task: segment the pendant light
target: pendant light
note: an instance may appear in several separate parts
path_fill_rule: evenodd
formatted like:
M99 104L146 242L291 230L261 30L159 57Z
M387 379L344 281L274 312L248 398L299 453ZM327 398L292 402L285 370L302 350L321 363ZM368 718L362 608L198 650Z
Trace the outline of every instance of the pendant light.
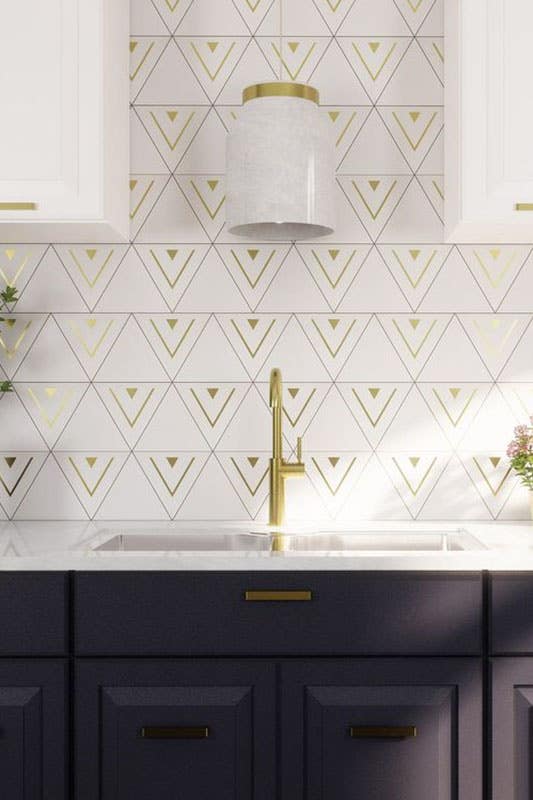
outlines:
M335 169L333 137L325 115L319 110L319 92L314 88L305 84L283 81L282 32L282 0L280 0L280 70L279 81L262 83L246 87L243 92L243 108L227 139L226 170L226 225L231 234L259 240L273 240L290 241L310 239L331 234L334 229L335 189Z

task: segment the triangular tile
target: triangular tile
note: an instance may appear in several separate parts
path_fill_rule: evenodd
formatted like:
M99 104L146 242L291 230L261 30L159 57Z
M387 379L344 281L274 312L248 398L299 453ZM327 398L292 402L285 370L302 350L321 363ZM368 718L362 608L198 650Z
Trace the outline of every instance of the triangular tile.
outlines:
M219 313L241 311L248 311L248 306L245 299L239 291L235 282L225 268L222 260L216 249L212 248L204 259L195 276L181 298L176 308L179 312L190 313L204 312L209 313Z
M529 383L500 383L498 385L501 392L507 403L513 412L517 423L525 423L529 418L533 416L533 384Z
M321 107L331 128L335 143L336 163L337 169L340 169L343 161L358 135L368 119L371 112L369 108L364 106L356 107L322 106Z
M169 31L173 33L194 2L194 0L151 0L151 1L164 21Z
M125 462L127 457L126 453L84 451L86 452L55 453L55 457L66 478L89 516L93 517L112 486Z
M165 370L170 379L174 378L185 361L205 327L208 318L204 315L150 315L145 314L137 316L137 322Z
M491 516L481 498L469 479L464 467L460 460L454 456L447 464L435 490L430 496L418 516L418 520L441 520L445 519L462 520L474 520L479 521L490 520ZM459 486L461 491L456 491Z
M0 431L0 451L16 450L20 452L31 451L47 450L47 446L18 395L18 392L13 391L8 393L3 393L0 397L0 412L2 420Z
M498 310L510 288L514 284L504 305L504 310L521 311L530 311L530 304L525 308L515 308L511 298L512 293L517 298L521 296L525 288L521 271L523 267L524 276L528 273L533 274L533 263L528 257L531 251L530 247L515 245L475 245L459 247L461 254L489 301L493 310Z
M369 175L407 175L411 176L412 171L406 159L402 154L377 110L373 109L359 134L349 149L342 163L338 168L338 172L357 177L358 184L362 182L361 190L366 197L363 187L365 187L364 176ZM369 198L374 198L374 189L367 199L373 208Z
M237 355L245 367L249 375L253 380L269 356L275 344L283 332L289 319L289 315L240 315L225 315L218 318L219 323Z
M166 49L135 99L139 105L197 105L209 105L209 99L201 85L195 78L188 63L174 40L170 40Z
M62 334L53 318L50 317L40 331L35 343L26 356L17 372L16 377L18 381L68 381L85 381L87 377L85 373ZM3 365L9 375L9 365Z
M55 320L88 377L92 379L113 347L125 325L128 316L122 314L112 315L81 315L56 314Z
M136 241L142 243L180 242L205 243L209 241L204 229L185 198L172 178L167 184L154 207L139 232Z
M500 452L489 452L474 453L460 452L460 458L471 480L493 517L497 516L504 506L518 481L512 470L507 458Z
M16 383L16 390L28 413L48 446L52 448L61 434L73 413L79 404L86 389L86 384L80 383L62 383Z
M215 101L245 50L248 42L246 38L217 36L204 38L199 37L191 38L177 38L176 42L180 50L211 102Z
M363 314L357 316L347 315L327 315L323 314L310 316L304 315L299 321L304 331L333 379L337 378L369 321L371 316Z
M320 102L328 107L336 106L349 108L355 106L361 107L371 104L368 95L358 80L339 80L339 75L346 75L348 68L345 56L337 40L334 38L313 72L312 83L320 88Z
M137 453L136 458L146 476L171 518L173 518L196 482L206 463L208 456L205 452L181 452L162 453L158 452L150 453Z
M151 0L131 0L130 5L130 32L133 36L162 35L168 35L168 31L161 17L157 12Z
M452 446L456 448L464 438L485 400L489 392L491 384L475 383L463 383L450 385L450 383L419 383L418 388Z
M165 48L170 43L167 37L134 37L130 38L129 48L130 50L130 70L129 74L130 82L130 98L134 100L154 68L161 56Z
M205 451L209 450L208 444L188 412L175 386L171 386L151 418L136 446L136 451L163 451L167 450Z
M417 178L421 185L430 203L441 220L444 220L444 206L445 202L444 189L444 175L425 175L420 174Z
M275 2L275 0L232 0L235 6L243 18L251 33L255 33L269 10Z
M444 127L438 134L428 153L424 158L417 171L419 175L443 175L445 171L445 154Z
M87 512L79 501L54 458L51 454L47 459L30 486L27 493L18 507L14 516L15 519L40 521L47 520L79 520L88 518Z
M217 245L217 249L228 271L251 309L255 309L285 260L289 251L289 245L277 244L244 245Z
M54 446L56 451L80 451L92 449L99 451L116 450L126 450L127 448L124 440L93 386L90 385L67 422Z
M356 0L337 33L341 36L359 36L374 37L378 29L383 37L406 36L411 33L405 20L392 0Z
M367 37L340 37L338 41L349 63L365 90L370 100L375 103L381 95L405 56L411 42L411 38L403 37L387 37L383 35Z
M357 482L346 503L336 516L336 522L352 527L354 519L359 520L380 520L388 523L392 520L400 521L413 520L393 485L377 456L371 455L360 478Z
M419 310L428 313L453 312L457 313L472 312L484 313L491 310L486 297L464 262L458 250L454 248L444 263L419 305Z
M47 319L46 314L13 314L4 316L0 331L0 365L10 379L14 375L32 347L43 328Z
M66 270L89 309L93 310L98 301L125 255L127 251L127 245L99 245L56 245L55 248Z
M391 106L443 106L444 94L442 82L432 68L420 47L416 45L422 41L418 38L409 49L379 99L380 104Z
M97 304L95 309L100 313L129 313L140 312L148 307L154 311L166 311L166 305L164 300L149 276L138 254L134 249L130 249L122 261Z
M335 34L339 29L346 16L348 15L356 0L312 0L326 22L331 33Z
M332 450L336 452L347 451L368 451L370 446L361 429L349 411L339 392L334 386L328 393L322 402L320 407L305 432L304 443L306 455L304 460L308 460L307 453Z
M310 245L301 244L297 246L298 251L325 298L331 310L335 310L351 285L370 251L370 245L324 245L320 244Z
M379 384L373 383L338 383L337 387L350 411L359 425L370 445L375 448L380 442L384 434L394 418L405 399L411 387L411 383L385 383Z
M135 174L157 174L168 175L168 167L138 115L137 111L143 107L138 107L130 106L130 173Z
M380 107L380 113L390 133L412 170L416 171L425 159L443 127L444 121L444 113L442 107Z
M195 173L210 173L217 174L224 173L226 168L226 150L227 130L215 108L211 110L177 167L175 172L188 174Z
M394 0L397 7L409 26L414 35L418 31L435 3L435 0Z
M270 353L256 379L263 381L269 381L271 369L277 367L281 370L285 380L292 383L305 382L330 382L331 378L323 363L297 320L293 316L286 326L281 337Z
M232 0L217 0L216 5L210 0L194 0L188 11L183 17L177 28L176 33L180 36L194 37L201 36L215 36L217 39L222 36L246 36L249 32L241 14L237 10Z
M143 472L139 464L134 457L130 456L98 509L95 519L124 521L129 520L136 522L142 521L167 520L170 516Z
M380 443L380 450L396 453L429 452L445 452L451 450L451 446L420 393L415 388L407 396Z
M167 305L169 310L173 310L176 306L194 277L200 265L208 252L209 246L205 244L189 245L179 244L144 245L138 244L136 249L148 273L156 285Z
M20 297L22 296L24 288L48 249L48 245L12 244L0 246L0 283L2 290L8 286L16 286Z
M348 500L367 463L369 457L369 453L352 452L348 453L333 450L327 453L311 453L308 457L308 467L310 478L330 514L334 518Z
M436 382L448 382L453 386L458 383L474 381L476 382L491 381L491 375L458 320L453 318L419 376L419 381ZM456 356L461 353L460 359Z
M396 207L381 233L379 239L381 243L406 244L418 243L422 244L443 241L444 237L444 225L417 180L413 180L403 195L401 201Z
M444 18L444 0L437 0L432 6L421 27L418 32L420 36L431 37L443 37L444 33L444 27L445 23Z
M314 71L331 42L330 38L315 36L304 36L300 33L292 37L283 37L280 51L280 41L279 34L264 37L260 36L256 40L264 55L273 70L277 75L281 75L282 80L296 81L302 83L310 82Z
M238 521L251 519L232 485L225 474L214 454L207 463L202 473L201 479L195 484L179 510L176 519L191 520L212 520L217 521L223 519Z
M461 320L463 326L493 377L497 378L507 362L516 349L518 344L530 322L530 317L523 315L501 315L462 315Z
M414 379L418 378L424 366L437 345L452 317L445 315L384 315L380 317L380 321L390 340Z
M165 186L168 181L167 176L161 175L132 175L129 182L130 198L130 235L132 239L136 237L140 229L144 223L160 197Z
M120 383L112 384L96 384L95 388L116 425L130 448L135 447L141 435L157 409L167 388L164 384L139 384L131 385Z
M98 373L98 380L105 382L125 382L134 384L138 381L149 382L164 382L168 380L168 376L161 361L157 357L144 334L143 325L144 317L140 316L138 321L132 317L126 323L111 352Z
M86 305L64 269L61 262L53 248L49 248L39 264L39 269L35 270L27 284L17 306L17 312L51 312L58 308L73 312L86 311Z
M297 250L292 248L275 276L260 302L257 310L261 312L285 312L302 313L314 311L318 309L328 310L328 305L305 265Z
M338 178L338 182L342 189L348 202L372 238L377 238L387 223L401 199L410 181L409 177L402 175L381 175L379 176L343 176Z
M499 381L514 382L524 382L533 381L533 365L531 357L533 350L533 325L529 324L522 338L516 347L503 370L499 376Z
M374 248L362 266L339 306L338 311L356 313L371 310L376 313L398 312L411 310L409 304L388 270L379 252Z
M214 382L210 384L188 384L180 382L178 391L189 412L211 448L215 447L237 411L248 390L248 386L244 384L223 384Z
M178 186L187 199L197 218L211 240L215 239L223 227L225 220L225 192L224 177L220 175L205 176L201 175L179 175L177 179Z
M294 0L288 3L283 0L274 0L260 27L256 32L256 36L269 37L279 37L281 19L283 33L287 38L299 37L305 37L328 36L330 32L323 15L316 6L306 0ZM258 0L250 0L252 4Z
M472 421L460 445L462 450L471 451L483 451L490 450L505 453L516 421L514 414L497 386L493 386L479 412Z
M170 171L174 171L182 159L204 122L208 113L208 108L200 106L139 106L136 111L153 143L164 160Z
M35 479L46 458L46 453L33 453L1 452L0 457L0 504L8 517L12 517L21 503Z
M448 460L445 456L437 453L391 454L382 453L379 457L398 493L413 517L418 515L430 495L443 472Z
M373 317L364 331L339 375L337 377L337 381L348 382L357 381L382 382L404 382L410 380L410 376L402 361L396 352L376 317Z
M444 38L436 36L419 36L416 41L419 47L424 54L438 78L442 82L444 81L445 51Z
M252 519L256 517L269 494L269 453L261 453L255 450L245 454L241 453L217 453L217 458L229 481L230 481Z
M445 245L423 245L382 245L379 249L389 269L405 295L413 310L417 309L450 252L451 248Z
M246 394L239 407L237 412L231 420L227 428L218 442L217 450L231 453L255 450L267 452L272 448L271 413L268 406L263 400L257 389L254 385Z
M213 317L209 321L197 341L192 351L179 372L178 379L186 381L249 381L249 376L230 343L224 334L217 320Z

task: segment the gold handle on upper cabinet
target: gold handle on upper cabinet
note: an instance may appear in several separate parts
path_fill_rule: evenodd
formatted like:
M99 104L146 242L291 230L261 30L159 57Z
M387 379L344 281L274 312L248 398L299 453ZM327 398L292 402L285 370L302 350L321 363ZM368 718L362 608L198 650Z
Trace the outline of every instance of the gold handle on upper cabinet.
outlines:
M262 591L253 590L245 592L245 600L251 602L275 602L279 601L290 602L303 602L312 600L312 592L308 590L280 591Z
M34 202L0 202L0 211L34 211L38 210L38 204Z
M191 739L207 739L211 733L208 726L187 726L171 727L149 726L141 728L140 734L142 738L151 739L178 739L182 740Z
M351 726L349 730L350 738L379 739L397 739L414 738L418 735L416 726Z
M529 212L533 211L533 203L516 203L515 206L515 210L518 211L529 211Z

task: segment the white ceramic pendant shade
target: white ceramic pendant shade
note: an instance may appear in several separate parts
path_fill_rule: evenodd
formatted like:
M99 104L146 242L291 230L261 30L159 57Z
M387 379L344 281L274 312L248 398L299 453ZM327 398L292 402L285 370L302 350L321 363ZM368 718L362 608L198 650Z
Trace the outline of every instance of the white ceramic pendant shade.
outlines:
M272 82L248 87L243 93L243 109L227 139L226 188L226 222L229 233L258 240L294 241L324 236L333 233L335 201L334 183L335 169L333 139L326 119L318 107L319 96L316 90L303 84Z

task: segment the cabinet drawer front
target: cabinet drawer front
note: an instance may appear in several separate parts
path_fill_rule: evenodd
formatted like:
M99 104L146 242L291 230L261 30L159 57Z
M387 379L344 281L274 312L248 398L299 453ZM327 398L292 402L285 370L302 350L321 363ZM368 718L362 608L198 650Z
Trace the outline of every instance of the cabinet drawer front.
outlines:
M281 712L283 749L281 776L283 800L305 797L309 800L338 800L398 798L423 799L437 797L442 800L482 800L481 663L475 659L388 659L301 661L282 665Z
M475 574L315 572L250 572L217 573L213 572L107 573L79 573L76 577L75 603L77 628L76 649L79 655L302 655L402 654L425 655L475 655L481 651L481 577Z
M67 652L67 577L65 573L40 572L0 572L0 656L61 655Z
M275 794L276 776L275 753L276 747L275 666L258 662L166 659L162 660L87 661L77 665L77 718L80 722L77 734L77 799L82 800L146 800L150 798L230 798L238 800L270 800Z
M490 644L491 652L496 655L511 654L533 654L533 573L526 573L510 574L500 573L491 575L491 607Z

